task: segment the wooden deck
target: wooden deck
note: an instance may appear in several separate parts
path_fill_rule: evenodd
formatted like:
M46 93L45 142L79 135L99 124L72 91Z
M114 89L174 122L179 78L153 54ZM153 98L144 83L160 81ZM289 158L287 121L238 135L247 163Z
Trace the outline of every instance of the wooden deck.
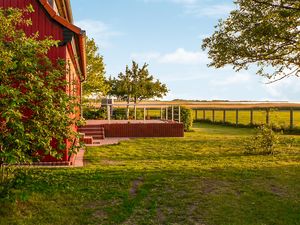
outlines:
M90 129L94 127L100 127L104 128L105 136L109 138L120 137L184 137L184 128L182 123L174 122L170 121L152 120L145 120L147 121L139 120L129 120L131 121L123 120L109 120L111 121L103 120L88 120L86 126L79 129L80 132L85 133L84 131Z

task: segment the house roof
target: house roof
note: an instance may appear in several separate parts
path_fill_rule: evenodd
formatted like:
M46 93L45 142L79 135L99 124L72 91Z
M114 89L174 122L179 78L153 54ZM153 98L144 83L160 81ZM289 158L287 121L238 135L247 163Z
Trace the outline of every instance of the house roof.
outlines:
M70 0L55 0L57 6L60 13L60 15L64 15L62 16L67 19L70 23L73 23L73 18L71 6Z
M66 19L58 15L57 14L49 4L47 0L38 0L47 12L51 18L57 22L71 31L75 33L75 34L78 38L78 43L80 55L81 68L82 74L85 79L86 76L86 55L85 46L86 36L85 31L81 30L81 29L70 22ZM70 4L69 0L66 1L66 3L67 11L71 12ZM72 21L72 15L69 20Z

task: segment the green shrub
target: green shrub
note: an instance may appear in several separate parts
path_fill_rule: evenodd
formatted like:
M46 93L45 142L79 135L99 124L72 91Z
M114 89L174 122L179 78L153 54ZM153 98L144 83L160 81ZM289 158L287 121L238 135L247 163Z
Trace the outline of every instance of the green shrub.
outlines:
M107 119L107 109L104 107L100 108L84 108L83 113L83 117L86 119L98 120L99 119Z
M274 122L272 123L271 123L270 127L271 127L273 131L274 131L281 132L279 131L283 132L284 130L288 130L289 128L286 124L282 124Z
M127 109L125 108L114 108L113 110L112 119L121 120L125 120L127 119L126 116Z
M127 120L126 113L127 115L127 108L114 108L113 110L112 119L121 120ZM136 112L136 119L139 120L143 119L143 113L141 109L137 109ZM134 110L133 108L130 108L129 115L129 119L135 119Z
M181 121L184 125L184 130L187 131L191 131L193 120L192 114L192 110L190 108L184 107L181 106L181 114L180 112L181 117Z
M273 129L265 125L261 126L257 128L257 133L249 139L245 140L245 154L256 155L267 155L274 154L275 150L279 143L279 135L272 130Z
M144 118L143 114L143 112L144 114L143 109L137 109L136 112L136 119L138 120L142 120ZM131 109L130 112L130 116L133 120L134 118L134 109Z

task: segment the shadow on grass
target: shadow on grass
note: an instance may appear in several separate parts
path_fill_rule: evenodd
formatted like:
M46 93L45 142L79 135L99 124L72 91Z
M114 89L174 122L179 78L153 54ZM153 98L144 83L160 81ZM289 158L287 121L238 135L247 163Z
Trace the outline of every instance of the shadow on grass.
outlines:
M2 219L0 224L21 224L48 224L50 220L55 224L61 224L70 221L66 224L151 224L165 223L193 224L201 222L205 224L240 224L241 220L245 224L270 224L276 220L276 224L295 224L300 218L298 205L299 199L300 182L298 175L300 171L299 167L282 165L262 169L220 168L216 167L208 170L163 170L137 171L128 169L124 170L114 170L94 168L76 169L33 169L27 176L24 182L18 186L14 191L16 198L12 201L1 202L0 213ZM18 197L20 193L26 194L28 198L22 199ZM136 190L133 195L131 191L134 186ZM142 181L135 187L137 180Z
M130 224L179 224L250 225L257 224L296 225L300 220L299 204L300 200L300 161L299 148L292 154L288 153L271 156L245 156L241 147L243 138L247 135L246 130L233 128L228 129L216 126L197 128L195 132L188 134L184 139L137 139L121 143L120 145L92 148L87 152L86 159L88 163L85 168L74 168L32 169L20 183L16 185L12 196L7 200L0 200L0 224ZM229 134L225 133L230 130Z

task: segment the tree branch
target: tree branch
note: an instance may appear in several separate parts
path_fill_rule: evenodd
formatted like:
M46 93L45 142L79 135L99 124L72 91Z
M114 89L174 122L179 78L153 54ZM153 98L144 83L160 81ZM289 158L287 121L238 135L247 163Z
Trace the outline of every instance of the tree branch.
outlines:
M257 0L253 0L255 3L267 5L273 7L285 9L292 10L300 11L300 8L296 8L291 6L283 5L274 4L263 1Z
M286 74L279 78L272 81L265 83L267 84L271 84L284 79L291 76L299 70L297 69L296 69L291 72L287 74Z

